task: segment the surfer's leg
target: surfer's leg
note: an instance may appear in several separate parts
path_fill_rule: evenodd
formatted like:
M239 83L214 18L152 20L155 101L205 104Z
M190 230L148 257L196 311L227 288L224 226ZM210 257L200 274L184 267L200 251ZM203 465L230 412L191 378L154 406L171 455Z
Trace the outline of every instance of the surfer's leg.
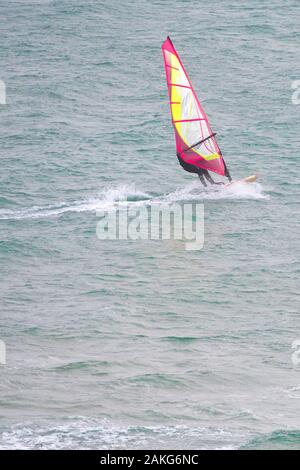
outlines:
M225 183L221 182L215 182L207 170L203 170L205 171L204 173L204 177L211 183L209 184L216 185L222 185Z
M203 185L203 186L207 187L207 184L202 174L203 173L197 173L200 180Z
M207 170L203 170L204 172L203 174L204 176L210 184L215 184L214 180L213 179L210 175L208 171Z

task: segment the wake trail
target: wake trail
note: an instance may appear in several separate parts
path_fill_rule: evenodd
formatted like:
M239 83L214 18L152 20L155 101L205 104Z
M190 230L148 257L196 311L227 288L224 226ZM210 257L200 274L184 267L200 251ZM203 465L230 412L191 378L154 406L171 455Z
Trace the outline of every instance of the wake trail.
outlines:
M39 219L37 218L58 217L71 212L75 213L105 210L105 211L114 210L115 206L142 205L169 204L182 201L197 201L231 199L269 199L269 196L263 192L262 186L258 183L247 184L242 182L227 188L220 186L203 188L199 186L199 182L193 182L180 189L170 193L159 195L155 195L141 191L136 189L134 185L124 185L113 188L108 188L102 191L96 196L71 202L61 202L52 205L38 206L34 206L18 210L4 209L0 209L0 220Z

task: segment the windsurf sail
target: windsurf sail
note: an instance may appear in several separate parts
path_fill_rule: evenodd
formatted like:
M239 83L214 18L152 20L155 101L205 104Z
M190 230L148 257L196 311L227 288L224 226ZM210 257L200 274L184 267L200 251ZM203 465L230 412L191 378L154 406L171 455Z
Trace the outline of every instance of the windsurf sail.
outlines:
M175 135L177 155L181 157L185 162L230 178L230 176L215 137L216 134L212 132L209 122L196 94L189 78L169 36L162 46L166 76L168 88L171 112Z

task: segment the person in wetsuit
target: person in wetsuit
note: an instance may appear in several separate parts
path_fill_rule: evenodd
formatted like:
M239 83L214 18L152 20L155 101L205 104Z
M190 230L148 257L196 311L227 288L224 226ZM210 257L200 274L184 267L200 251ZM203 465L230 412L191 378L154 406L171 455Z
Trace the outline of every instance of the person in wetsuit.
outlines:
M206 179L210 184L222 185L225 183L221 182L215 182L209 173L208 170L197 167L195 165L185 162L181 157L179 153L177 153L177 157L181 166L182 166L185 171L197 174L202 184L206 187L207 185Z

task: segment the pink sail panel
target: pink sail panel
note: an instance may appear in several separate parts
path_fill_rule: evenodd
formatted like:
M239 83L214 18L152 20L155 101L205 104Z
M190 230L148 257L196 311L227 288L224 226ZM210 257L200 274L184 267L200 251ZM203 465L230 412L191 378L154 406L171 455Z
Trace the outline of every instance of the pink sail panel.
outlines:
M168 37L162 46L166 76L168 87L172 122L174 127L177 152L185 162L192 164L198 167L203 168L221 175L225 176L225 165L219 148L215 138L211 130L207 117L201 105L178 55L169 37Z

